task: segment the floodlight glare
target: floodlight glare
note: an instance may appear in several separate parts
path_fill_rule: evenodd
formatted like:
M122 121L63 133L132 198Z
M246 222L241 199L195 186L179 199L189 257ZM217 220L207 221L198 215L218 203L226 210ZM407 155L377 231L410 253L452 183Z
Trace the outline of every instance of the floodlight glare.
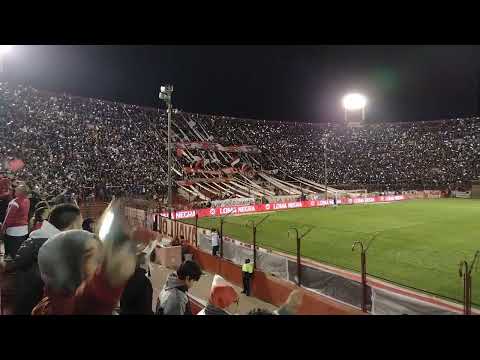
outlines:
M365 108L367 101L366 97L364 95L357 93L352 93L344 96L342 102L343 106L345 110L350 111L361 110Z
M13 46L11 45L0 45L0 55L1 55L5 54L11 51Z

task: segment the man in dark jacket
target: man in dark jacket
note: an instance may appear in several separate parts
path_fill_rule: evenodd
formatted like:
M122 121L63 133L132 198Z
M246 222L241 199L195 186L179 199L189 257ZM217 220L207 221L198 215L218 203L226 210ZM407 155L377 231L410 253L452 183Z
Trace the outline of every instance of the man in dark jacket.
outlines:
M137 265L134 273L127 283L120 300L120 315L153 315L152 304L153 290L151 282L147 275L148 264L145 253L140 253L137 257Z
M15 292L15 305L14 314L19 315L23 314L30 315L32 310L38 302L42 299L44 285L39 273L38 264L38 253L40 248L46 241L62 231L77 229L81 229L82 219L79 208L70 204L61 204L52 209L48 221L44 221L41 228L32 232L29 237L21 246L14 260L10 262L1 264L0 268L7 272L15 272L16 283Z

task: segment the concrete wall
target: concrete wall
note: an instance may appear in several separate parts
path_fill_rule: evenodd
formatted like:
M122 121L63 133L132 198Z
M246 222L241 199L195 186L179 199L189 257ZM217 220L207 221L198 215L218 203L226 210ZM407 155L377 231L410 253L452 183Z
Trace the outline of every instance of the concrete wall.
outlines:
M281 306L286 300L288 296L297 286L290 282L269 276L262 272L256 270L252 284L252 295L261 300L272 304L276 306ZM308 290L304 290L304 296L302 305L299 310L299 314L306 315L359 315L364 314L359 310L347 305L342 304ZM203 269L210 272L219 274L226 279L236 285L242 286L242 276L240 267L230 262L203 252L191 246L189 250L193 255L194 260L198 262Z

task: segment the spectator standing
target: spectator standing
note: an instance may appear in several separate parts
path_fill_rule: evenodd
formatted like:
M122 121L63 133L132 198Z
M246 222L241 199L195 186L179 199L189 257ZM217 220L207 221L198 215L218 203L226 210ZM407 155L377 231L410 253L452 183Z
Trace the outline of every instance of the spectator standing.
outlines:
M152 306L152 302L153 290L151 282L147 275L148 264L145 253L141 253L137 255L137 265L134 273L128 281L124 291L120 300L120 315L153 315Z
M17 251L28 236L28 229L30 202L28 198L29 189L25 184L21 183L16 187L15 194L15 198L9 203L3 224L2 223L1 233L5 235L5 255L11 259L15 258Z
M211 236L212 250L212 254L213 256L217 256L217 253L219 249L219 236L217 232L213 227L211 230Z
M253 265L250 261L250 259L246 259L244 264L242 266L242 271L243 289L242 293L247 294L245 295L250 296L250 291L251 279L253 275Z
M202 273L198 264L193 261L184 261L179 267L176 272L171 273L168 277L166 282L160 294L156 307L156 315L190 315L192 314L187 294L188 289L190 288L199 280Z

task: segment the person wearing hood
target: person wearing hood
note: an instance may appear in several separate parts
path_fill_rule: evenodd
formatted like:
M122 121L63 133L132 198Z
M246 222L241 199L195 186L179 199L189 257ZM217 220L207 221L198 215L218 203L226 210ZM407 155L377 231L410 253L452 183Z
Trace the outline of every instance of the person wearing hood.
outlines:
M37 261L39 250L45 242L62 231L77 229L81 229L82 219L79 207L69 204L61 204L53 208L49 216L49 220L44 220L40 229L31 232L29 237L22 245L13 261L6 263L1 263L0 267L6 272L15 272L16 284L14 314L24 314L29 315L36 304L42 299L44 285L40 275Z
M135 271L136 261L135 253L132 249L131 241L124 243L107 242L98 240L104 238L100 232L99 236L83 230L71 230L62 232L45 242L39 250L38 259L40 273L45 285L45 296L32 311L32 315L111 315L122 294L126 283Z
M212 283L209 300L206 307L200 311L197 315L229 315L229 311L228 313L227 310L231 305L235 305L237 309L231 309L230 313L236 314L238 307L239 296L233 287L219 275L215 275Z
M176 272L171 273L168 277L166 282L160 294L156 307L156 315L192 315L187 294L188 289L192 287L194 283L200 279L202 272L199 266L195 261L187 260L180 265Z

